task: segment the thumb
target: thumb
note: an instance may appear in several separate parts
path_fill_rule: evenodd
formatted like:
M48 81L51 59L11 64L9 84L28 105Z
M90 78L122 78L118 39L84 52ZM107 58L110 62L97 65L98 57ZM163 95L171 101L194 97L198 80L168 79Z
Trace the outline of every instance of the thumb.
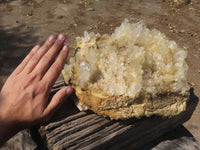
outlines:
M44 116L51 117L52 114L56 111L66 98L70 96L70 95L73 91L72 87L68 86L66 87L65 87L61 89L55 94L50 102L46 108L43 113Z

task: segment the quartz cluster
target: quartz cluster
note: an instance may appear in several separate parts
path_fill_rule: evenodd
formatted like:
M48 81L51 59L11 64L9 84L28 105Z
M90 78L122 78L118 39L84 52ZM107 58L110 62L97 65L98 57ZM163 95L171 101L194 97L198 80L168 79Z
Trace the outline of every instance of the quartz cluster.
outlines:
M159 115L166 116L173 116L178 114L185 109L187 100L189 99L189 91L190 87L187 81L186 76L188 68L185 59L187 56L187 51L177 45L175 41L171 41L162 33L156 29L150 30L141 22L131 23L126 19L121 25L115 29L114 33L110 35L106 34L102 35L93 33L84 32L84 37L77 37L77 51L75 56L71 58L64 68L63 75L66 83L70 84L73 86L80 101L77 105L80 109L84 109L88 108L101 115L108 116L115 119L120 119L134 117L139 118L143 116Z

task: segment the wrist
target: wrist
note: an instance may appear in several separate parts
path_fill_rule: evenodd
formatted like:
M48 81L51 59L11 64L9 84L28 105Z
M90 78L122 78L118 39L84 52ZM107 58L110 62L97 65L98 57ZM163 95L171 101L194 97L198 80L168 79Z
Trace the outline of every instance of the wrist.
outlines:
M11 121L8 119L9 117L3 114L6 114L1 112L3 111L0 110L0 146L2 145L13 136L18 132L21 130L17 127L17 124L12 121Z

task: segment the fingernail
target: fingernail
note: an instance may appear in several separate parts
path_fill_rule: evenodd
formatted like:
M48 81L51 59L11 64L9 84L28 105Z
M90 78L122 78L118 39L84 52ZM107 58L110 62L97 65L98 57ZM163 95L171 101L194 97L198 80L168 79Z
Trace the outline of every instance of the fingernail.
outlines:
M63 34L59 34L58 39L60 40L64 40L65 38Z
M40 45L38 45L34 46L35 47L31 50L35 53L40 47Z
M55 36L51 35L48 39L49 42L51 42L55 41Z
M68 46L64 45L62 49L62 50L66 50L64 51L68 50Z
M68 87L66 91L66 95L69 96L73 91L72 87Z
M36 45L35 48L35 49L39 49L40 47L40 45Z

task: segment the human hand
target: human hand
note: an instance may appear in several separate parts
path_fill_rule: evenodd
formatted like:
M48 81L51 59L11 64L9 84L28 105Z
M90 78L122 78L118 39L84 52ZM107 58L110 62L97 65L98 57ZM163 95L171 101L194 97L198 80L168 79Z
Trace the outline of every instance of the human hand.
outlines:
M65 87L58 91L51 100L49 103L48 99L49 95L52 88L62 69L66 59L69 51L68 47L63 45L65 40L65 36L61 34L57 37L51 35L41 48L38 44L35 46L22 62L9 77L3 87L0 94L0 145L6 140L15 134L19 131L46 120L50 118L55 111L62 103L73 91L71 87Z

